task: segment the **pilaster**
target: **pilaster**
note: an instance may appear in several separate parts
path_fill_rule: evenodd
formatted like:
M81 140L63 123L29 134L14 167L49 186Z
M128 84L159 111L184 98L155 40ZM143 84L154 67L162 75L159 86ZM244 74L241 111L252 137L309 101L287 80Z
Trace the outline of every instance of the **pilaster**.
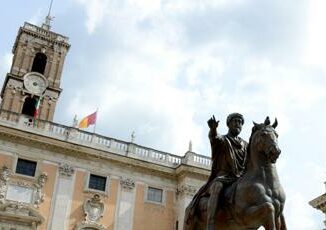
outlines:
M70 208L71 206L72 198L74 187L75 175L73 167L68 164L64 163L59 165L59 169L58 172L56 185L54 197L53 196L54 202L53 214L51 220L49 222L48 229L68 229L69 223Z
M118 230L122 229L127 230L132 230L133 228L133 217L135 198L135 181L131 178L121 177L120 182L120 192L119 196L117 214L117 219L116 217L117 222L115 225L115 229Z
M187 207L191 201L193 197L196 193L198 189L198 187L191 185L185 184L181 184L183 185L179 185L177 189L177 215L178 225L179 223L178 229L183 229L183 225L184 221L185 211Z

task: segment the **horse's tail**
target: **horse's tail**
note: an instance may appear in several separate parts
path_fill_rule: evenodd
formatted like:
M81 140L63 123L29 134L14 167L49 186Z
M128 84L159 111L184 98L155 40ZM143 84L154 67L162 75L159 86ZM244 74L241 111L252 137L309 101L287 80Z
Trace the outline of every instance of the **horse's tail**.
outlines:
M287 230L287 229L284 216L283 213L282 213L280 217L281 221L281 223L280 230Z

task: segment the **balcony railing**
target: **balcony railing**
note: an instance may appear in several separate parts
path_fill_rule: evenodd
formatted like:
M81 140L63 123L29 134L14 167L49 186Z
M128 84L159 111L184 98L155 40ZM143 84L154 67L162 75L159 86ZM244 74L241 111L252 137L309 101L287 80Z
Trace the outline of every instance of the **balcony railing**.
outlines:
M94 133L83 131L77 128L37 119L24 115L3 110L0 110L0 125L14 128L26 131L68 142L105 151L106 152L126 156L132 158L154 163L174 168L181 164L185 164L207 169L210 169L211 161L209 157L201 155L188 151L184 156L180 156L146 147L138 145L139 144L119 140Z

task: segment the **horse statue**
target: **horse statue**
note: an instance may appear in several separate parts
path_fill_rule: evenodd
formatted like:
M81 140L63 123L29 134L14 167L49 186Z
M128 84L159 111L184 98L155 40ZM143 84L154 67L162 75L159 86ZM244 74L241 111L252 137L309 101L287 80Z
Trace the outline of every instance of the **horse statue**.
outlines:
M251 135L249 140L246 170L242 177L229 187L225 189L220 198L222 202L222 206L219 210L216 217L217 219L215 229L222 230L252 230L257 229L262 226L267 230L287 230L286 226L283 211L285 200L285 194L279 180L275 164L281 152L277 142L278 135L275 130L277 123L277 119L271 126L268 116L264 123L258 124L254 122ZM184 223L184 230L206 230L208 196L201 197L194 217L189 221ZM189 220L186 212L185 220Z

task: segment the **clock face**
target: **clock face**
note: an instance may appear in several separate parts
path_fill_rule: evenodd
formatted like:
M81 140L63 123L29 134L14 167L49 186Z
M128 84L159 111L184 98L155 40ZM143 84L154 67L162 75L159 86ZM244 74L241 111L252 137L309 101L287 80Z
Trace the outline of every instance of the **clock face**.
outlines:
M44 78L42 74L34 72L29 72L31 73L27 73L24 77L24 85L26 89L30 92L34 94L38 94L38 95L42 94L45 90L47 86L47 82L45 78Z

